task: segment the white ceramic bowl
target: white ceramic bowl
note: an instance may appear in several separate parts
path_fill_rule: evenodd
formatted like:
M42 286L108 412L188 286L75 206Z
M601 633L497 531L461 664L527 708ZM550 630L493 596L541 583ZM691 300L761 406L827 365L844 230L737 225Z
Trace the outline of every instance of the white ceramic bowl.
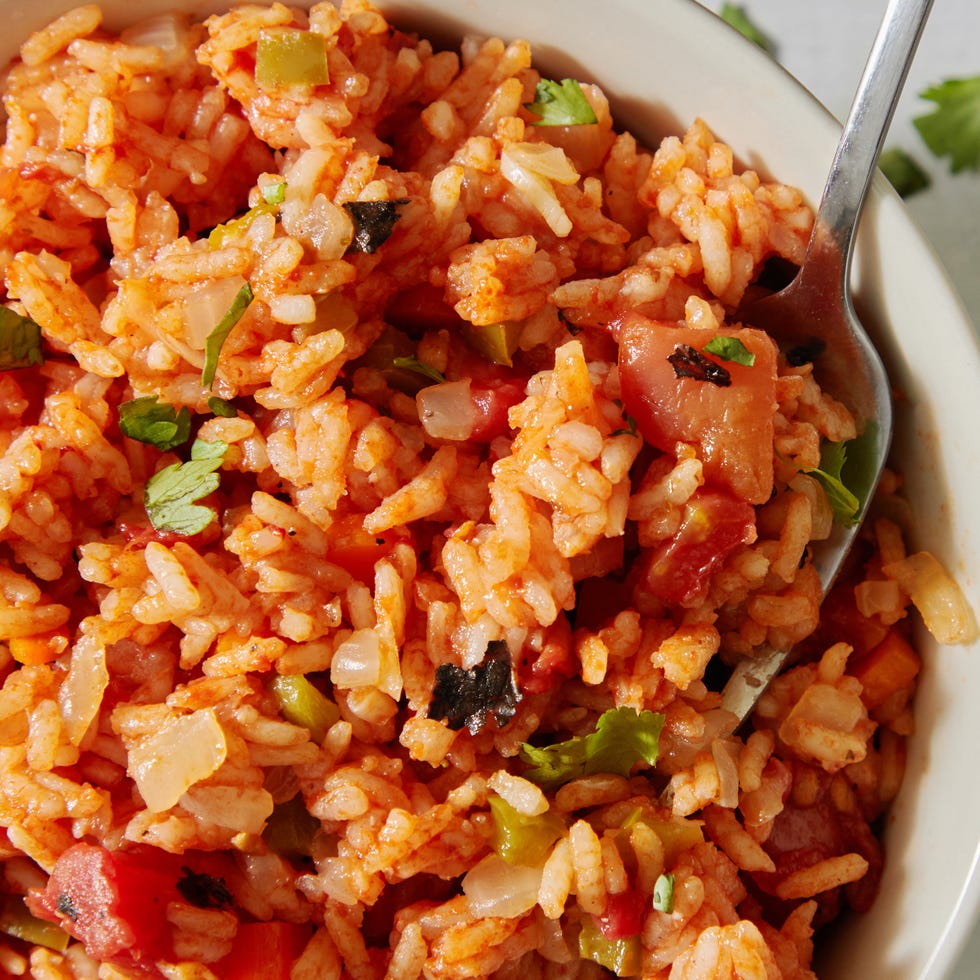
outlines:
M478 0L377 0L394 22L450 39L468 32L530 39L538 62L554 77L568 75L600 84L612 101L615 118L651 144L665 133L682 131L697 114L751 166L802 188L813 202L819 195L838 135L838 124L801 86L759 50L691 0ZM980 350L968 319L946 276L897 197L881 178L874 187L859 239L854 271L858 306L885 357L894 383L900 391L894 459L904 473L916 517L917 545L937 552L970 596L980 595L980 513L975 502L975 480L980 471L980 443L973 428L980 417ZM938 980L952 969L980 908L980 781L974 776L976 723L980 702L980 648L942 648L924 638L926 665L916 705L918 730L910 745L906 780L886 828L887 859L880 897L868 915L847 922L819 954L819 975L836 980L863 976L880 980ZM73 5L69 0L0 0L0 19L6 26L0 45L4 62L27 33ZM105 0L108 24L120 27L133 17L179 7L199 15L221 7L212 0Z

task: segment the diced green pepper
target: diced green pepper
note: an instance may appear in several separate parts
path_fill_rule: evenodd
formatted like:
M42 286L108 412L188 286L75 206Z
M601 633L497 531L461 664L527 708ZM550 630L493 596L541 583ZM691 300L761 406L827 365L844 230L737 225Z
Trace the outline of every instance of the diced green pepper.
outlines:
M311 87L329 82L327 55L323 36L313 32L290 28L275 28L261 31L257 42L255 72L256 85L264 89L294 85Z
M245 233L258 216L265 214L277 215L278 211L278 204L264 201L236 218L214 227L207 238L210 251L220 249L239 236Z
M22 897L15 895L8 895L3 897L0 907L0 931L29 943L62 952L67 948L71 937L56 924L35 917L27 908Z
M339 709L303 675L279 675L272 681L272 689L278 700L283 716L292 723L309 729L313 741L320 744L329 728L340 718Z
M640 936L634 936L618 939L608 939L603 936L592 917L588 916L583 919L581 931L579 935L579 951L582 958L591 960L621 977L640 975L642 967L642 950Z
M512 367L514 354L517 348L523 326L520 321L505 321L484 325L467 324L463 329L463 335L469 344L484 357L494 363Z
M565 821L558 814L550 810L541 815L533 816L522 814L499 796L491 795L488 801L494 821L493 847L507 863L534 866L543 862L550 848L566 831Z
M701 821L673 816L668 819L662 819L646 808L637 808L623 824L623 829L627 830L637 822L641 822L654 831L663 843L665 864L671 867L682 853L703 842L704 838Z
M309 813L300 793L289 800L276 805L268 819L262 836L267 846L273 851L283 857L303 857L311 855L314 835L320 826L319 821Z

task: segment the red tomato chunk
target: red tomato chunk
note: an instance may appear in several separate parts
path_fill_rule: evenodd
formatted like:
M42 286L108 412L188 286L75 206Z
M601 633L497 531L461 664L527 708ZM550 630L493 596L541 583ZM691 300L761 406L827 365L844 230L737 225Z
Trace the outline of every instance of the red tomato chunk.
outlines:
M678 376L668 359L678 345L689 345L700 352L713 335L710 331L652 320L637 314L629 314L618 324L619 366L624 406L646 441L665 452L673 452L678 441L695 446L707 481L730 489L735 495L756 505L768 501L773 488L773 443L776 402L776 347L766 333L748 328L724 331L725 336L735 337L756 359L751 366L719 360L732 379L725 388L704 380Z

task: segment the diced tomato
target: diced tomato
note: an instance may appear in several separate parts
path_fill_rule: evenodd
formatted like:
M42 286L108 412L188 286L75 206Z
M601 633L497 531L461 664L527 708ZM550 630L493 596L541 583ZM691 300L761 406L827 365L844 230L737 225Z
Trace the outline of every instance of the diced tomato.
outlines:
M713 335L708 331L652 320L632 312L616 324L619 338L619 367L624 407L648 442L666 452L671 452L678 441L694 445L703 464L706 481L728 487L735 495L757 505L769 499L773 484L773 443L776 402L776 347L766 333L748 328L724 331L724 335L738 339L755 358L751 367L706 356L727 370L731 381L727 387L689 377L678 377L669 359L678 345L688 345L700 352Z
M755 510L749 503L723 490L703 487L694 493L687 503L681 525L673 537L640 557L637 565L640 577L637 583L640 589L669 603L681 605L689 603L700 595L712 573L734 549L755 539Z
M623 892L608 895L605 908L601 914L594 917L600 933L606 940L621 940L640 934L647 905L642 896L630 888Z
M170 902L187 900L178 886L192 868L199 874L217 877L231 871L231 861L223 855L198 853L173 855L154 848L138 846L126 851L111 851L102 847L81 843L66 850L57 860L44 890L30 892L26 903L34 915L56 923L84 944L89 955L96 959L129 964L148 964L173 955L171 929L165 909Z
M442 289L427 283L420 283L396 293L389 302L385 310L385 321L410 335L417 335L428 330L448 329L452 330L458 328L465 322L453 308L445 301Z
M276 921L243 923L239 925L232 950L226 957L211 966L212 972L222 980L252 980L257 977L266 980L289 980L291 970L312 935L312 928L308 925Z
M544 693L552 689L563 680L576 673L576 663L572 655L571 627L565 616L560 616L549 629L539 654L525 648L522 654L519 673L520 687L528 695Z
M879 706L892 695L901 690L910 690L921 667L921 661L916 651L896 628L892 628L881 642L866 654L853 659L847 670L863 684L861 698L870 710Z
M470 391L472 400L476 410L476 420L469 439L475 442L488 443L500 436L508 434L510 430L508 415L510 408L522 401L525 396L525 383L522 378L520 381L503 381L496 385L471 381Z
M368 584L373 583L376 564L390 553L396 543L409 540L410 535L406 528L393 528L375 535L363 528L363 519L359 514L338 520L330 530L331 542L324 557L327 561L344 569L359 581Z

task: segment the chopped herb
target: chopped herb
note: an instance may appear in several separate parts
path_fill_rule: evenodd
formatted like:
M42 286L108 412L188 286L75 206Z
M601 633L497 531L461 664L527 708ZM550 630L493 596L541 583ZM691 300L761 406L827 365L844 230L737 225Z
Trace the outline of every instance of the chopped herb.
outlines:
M703 350L727 361L750 367L755 364L755 354L747 349L740 339L732 336L716 335L704 346Z
M72 898L66 893L60 893L57 898L56 907L57 912L71 920L72 922L76 922L80 914L80 912L74 904Z
M949 156L952 173L967 169L980 170L980 75L970 77L948 79L921 92L920 97L936 104L933 111L915 118L913 122L928 147L938 157Z
M119 404L119 429L128 437L154 446L160 450L166 452L186 442L190 435L191 420L188 408L184 405L178 410L166 403L161 403L156 395L138 398Z
M674 876L671 872L667 874L661 874L655 882L653 894L653 906L655 910L670 914L673 912L674 902Z
M353 240L347 251L357 251L370 254L376 251L390 236L400 216L398 208L409 203L408 199L345 202L342 206L351 218L354 228Z
M578 777L599 773L615 773L627 777L637 762L644 761L652 767L656 762L659 749L659 737L665 721L664 715L647 710L638 713L627 706L605 712L599 717L594 733L540 748L524 743L521 750L521 758L533 767L524 773L524 777L550 790Z
M910 154L898 147L888 149L882 153L879 159L879 167L902 198L906 198L928 188L931 183L930 177Z
M217 396L210 396L207 400L207 405L212 413L217 416L227 418L236 418L238 413L237 409L232 402Z
M534 102L524 104L527 110L540 117L532 124L542 126L564 126L593 124L597 122L597 118L578 81L566 77L560 81L542 79L536 86Z
M798 367L815 361L826 349L826 343L823 339L814 337L805 343L795 346L786 352L786 359L791 366Z
M720 16L723 20L749 40L768 53L773 54L775 50L775 46L771 38L758 28L749 16L744 7L731 3L724 3L720 11Z
M485 660L471 669L467 670L452 664L442 664L437 668L428 717L436 719L445 719L451 729L458 730L465 726L473 734L477 734L486 723L488 714L492 714L501 729L513 716L521 696L514 681L511 660L506 643L502 641L492 641L487 648Z
M726 387L731 385L731 376L725 368L687 344L677 344L667 359L674 368L675 376L679 378L689 378L699 381L709 382L719 387Z
M415 356L397 356L392 358L392 366L397 369L410 371L424 376L430 379L434 382L440 384L445 382L445 376L435 368L425 363L420 361Z
M847 460L849 442L825 442L822 447L820 468L807 471L819 481L824 490L832 507L835 521L846 526L854 524L861 509L861 499L843 483L842 471Z
M43 363L41 343L41 328L35 321L19 314L5 306L0 306L0 371L28 367Z
M635 418L627 414L625 420L627 424L625 428L621 428L617 429L612 432L612 436L627 435L637 437L637 424Z
M220 441L208 442L196 439L191 448L191 458L188 462L172 464L153 475L145 485L144 502L148 518L155 529L186 536L197 534L206 528L216 516L214 509L195 503L215 490L220 482L218 470L228 449L227 444Z
M246 282L236 295L229 309L207 337L205 343L205 363L202 373L202 386L210 388L213 383L221 349L230 332L243 315L253 299L253 293L250 284Z
M264 29L259 34L255 56L255 82L259 88L266 89L284 86L300 86L309 87L329 83L329 74L325 38L318 33L292 28L279 28Z
M265 185L261 188L261 192L264 202L269 205L278 206L284 201L286 188L286 181L282 180L275 183Z
M234 904L234 899L223 878L217 877L202 873L198 873L185 866L182 870L184 876L176 882L176 886L179 892L188 903L199 908L228 908Z

